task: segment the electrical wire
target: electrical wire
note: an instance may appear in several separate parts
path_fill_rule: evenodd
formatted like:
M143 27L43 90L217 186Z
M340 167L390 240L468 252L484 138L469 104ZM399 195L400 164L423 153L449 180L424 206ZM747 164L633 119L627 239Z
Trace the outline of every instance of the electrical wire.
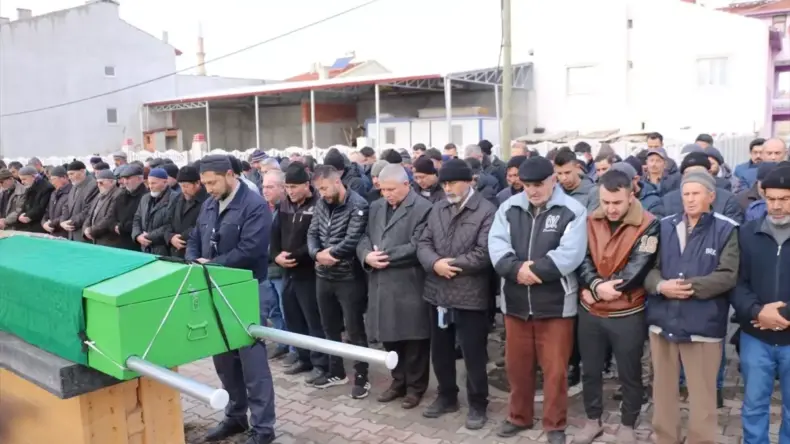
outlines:
M0 117L8 117L28 114L60 108L92 100L125 91L142 86L177 75L202 66L199 64L160 76L106 92L58 104L11 113L1 114ZM281 39L356 11L364 8L382 0L369 0L369 1L318 20L299 27L265 40L217 57L205 61L202 65L225 59L261 46Z

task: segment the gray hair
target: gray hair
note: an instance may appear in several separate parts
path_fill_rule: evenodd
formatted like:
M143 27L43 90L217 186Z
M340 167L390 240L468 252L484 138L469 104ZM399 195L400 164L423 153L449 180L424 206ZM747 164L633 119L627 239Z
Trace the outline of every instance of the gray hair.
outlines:
M263 177L265 178L269 177L273 177L275 181L279 184L280 184L284 185L285 181L285 173L282 171L278 169L273 169L266 172Z
M380 171L378 178L379 182L387 182L389 181L401 183L405 183L409 181L409 179L405 169L402 165L396 164L389 164Z
M482 150L477 144L466 145L464 152L465 152L465 158L476 157L481 157L483 154Z
M272 166L279 169L280 167L279 163L276 159L272 157L268 157L260 162L261 167L262 166L267 165Z

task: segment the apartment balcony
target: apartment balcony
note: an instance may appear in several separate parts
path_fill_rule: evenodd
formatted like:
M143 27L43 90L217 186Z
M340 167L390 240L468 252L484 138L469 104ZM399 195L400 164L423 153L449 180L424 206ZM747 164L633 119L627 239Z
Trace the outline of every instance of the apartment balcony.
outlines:
M785 98L774 98L772 101L772 111L773 115L790 115L790 96Z

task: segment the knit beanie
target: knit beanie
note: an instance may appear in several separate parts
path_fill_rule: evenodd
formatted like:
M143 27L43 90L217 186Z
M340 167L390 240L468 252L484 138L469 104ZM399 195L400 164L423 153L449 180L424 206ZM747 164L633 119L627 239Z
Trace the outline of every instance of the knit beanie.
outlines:
M690 183L697 183L703 185L708 191L712 192L716 191L716 183L714 177L710 174L706 172L699 171L695 171L684 175L681 184L681 189L685 184Z
M432 160L426 156L422 156L416 160L413 165L415 174L416 173L433 175L437 175L438 173Z
M465 161L460 159L450 159L443 164L439 171L438 177L440 182L467 181L473 181L473 174L471 169Z

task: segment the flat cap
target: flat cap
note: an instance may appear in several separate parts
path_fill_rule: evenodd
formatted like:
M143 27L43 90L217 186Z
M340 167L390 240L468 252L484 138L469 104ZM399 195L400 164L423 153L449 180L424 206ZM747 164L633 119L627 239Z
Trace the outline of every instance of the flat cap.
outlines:
M790 189L790 167L779 167L770 172L766 178L760 182L763 189Z
M0 181L3 181L9 179L13 177L13 175L9 169L3 168L4 169L0 169Z
M634 177L638 175L637 171L635 169L632 165L627 162L623 161L624 162L617 162L612 165L610 170L619 171L625 174L629 179L629 180L633 180Z
M18 171L18 175L23 176L35 176L39 173L38 172L33 166L25 166Z
M757 168L757 173L756 177L758 181L763 181L768 175L772 171L779 165L775 162L761 162Z
M144 170L138 165L134 164L130 164L122 167L118 175L122 178L125 178L144 175Z
M58 177L60 178L67 177L67 172L65 168L61 166L56 166L51 169L50 174L51 177Z
M554 172L554 167L551 161L543 157L530 157L523 162L519 168L519 179L525 183L537 183L542 182L552 175Z
M100 170L96 172L95 173L95 178L98 180L115 180L116 178L114 174L111 170L107 169L103 170Z
M75 160L68 164L68 171L74 171L85 170L86 168L85 164L81 161L77 160Z

